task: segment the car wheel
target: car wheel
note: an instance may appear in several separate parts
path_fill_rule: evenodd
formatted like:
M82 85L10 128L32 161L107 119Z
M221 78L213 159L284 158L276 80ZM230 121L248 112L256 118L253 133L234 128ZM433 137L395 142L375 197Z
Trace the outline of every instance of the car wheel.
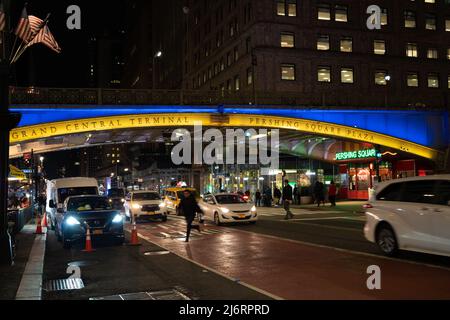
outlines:
M395 256L398 252L398 245L396 237L394 232L390 226L386 225L380 227L377 233L377 242L378 246L385 255L390 256Z
M162 222L167 222L168 220L167 214L166 216L165 214L162 218Z
M220 220L219 214L216 212L214 215L214 221L217 226L221 226L222 224Z

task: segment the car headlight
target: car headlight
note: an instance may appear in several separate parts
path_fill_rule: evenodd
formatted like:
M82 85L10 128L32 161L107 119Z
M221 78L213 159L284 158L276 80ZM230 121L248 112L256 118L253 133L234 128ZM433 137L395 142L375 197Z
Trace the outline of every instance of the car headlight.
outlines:
M124 203L125 201L125 199L121 199L121 202Z
M163 202L159 204L159 207L162 209L166 207L166 204Z
M227 208L221 207L223 208L220 208L222 212L222 213L227 214L231 211Z
M72 217L68 217L65 222L66 225L71 226L80 225L80 222L75 218L71 216Z
M254 205L251 209L251 213L252 211L253 213L257 211L256 205L255 207Z
M112 222L117 224L118 223L122 223L123 221L123 216L119 214L117 214L112 221Z
M142 209L142 206L138 204L134 204L133 203L132 208L138 210Z

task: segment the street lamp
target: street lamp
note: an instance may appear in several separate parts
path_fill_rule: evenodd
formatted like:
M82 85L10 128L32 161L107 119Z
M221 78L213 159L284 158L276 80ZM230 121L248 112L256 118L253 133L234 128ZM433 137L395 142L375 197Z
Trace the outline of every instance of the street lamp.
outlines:
M156 88L156 71L155 73L156 65L156 60L162 57L163 56L163 52L160 50L154 54L152 62L152 87L154 91Z

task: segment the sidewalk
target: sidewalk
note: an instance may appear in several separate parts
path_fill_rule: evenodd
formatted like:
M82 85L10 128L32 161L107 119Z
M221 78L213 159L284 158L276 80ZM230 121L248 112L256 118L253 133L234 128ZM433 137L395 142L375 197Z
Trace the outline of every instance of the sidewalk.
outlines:
M36 235L34 234L35 230L35 224L30 224L25 226L23 230L18 234L16 236L16 254L14 266L0 266L0 300L14 300L22 279L22 278Z

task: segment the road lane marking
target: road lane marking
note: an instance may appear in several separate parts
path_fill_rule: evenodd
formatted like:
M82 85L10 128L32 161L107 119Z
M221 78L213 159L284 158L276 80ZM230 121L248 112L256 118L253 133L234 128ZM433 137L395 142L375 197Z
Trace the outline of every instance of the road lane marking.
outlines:
M275 300L284 300L284 299L271 293L264 290L251 285L245 282L240 281L212 268L202 264L196 261L175 252L165 246L152 241L150 238L138 233L138 236L142 239L146 240L148 242L158 246L162 248L167 251L169 251L173 254L200 267L211 272L216 274L233 282L241 285Z
M46 244L47 234L45 233L41 235L36 235L22 278L16 295L15 300L42 300L42 282L44 267L44 263ZM33 225L27 225L22 232L33 232L37 228ZM44 230L46 232L45 227Z

